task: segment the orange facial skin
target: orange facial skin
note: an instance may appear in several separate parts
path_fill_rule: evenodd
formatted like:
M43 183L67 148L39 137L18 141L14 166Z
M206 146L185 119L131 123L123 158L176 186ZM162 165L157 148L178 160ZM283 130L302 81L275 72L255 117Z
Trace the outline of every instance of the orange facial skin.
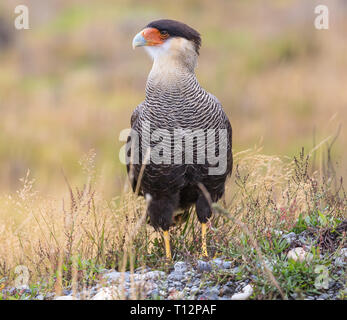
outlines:
M154 46L163 44L166 38L168 38L169 35L168 34L162 35L158 29L154 28L146 28L141 31L142 36L145 38L145 39L147 43L145 44L148 46Z

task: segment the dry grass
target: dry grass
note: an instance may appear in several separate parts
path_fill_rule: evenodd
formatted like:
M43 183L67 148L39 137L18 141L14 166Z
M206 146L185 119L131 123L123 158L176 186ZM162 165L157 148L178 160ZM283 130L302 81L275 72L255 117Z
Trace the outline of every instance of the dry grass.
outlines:
M63 288L72 288L76 290L90 286L100 279L100 272L105 268L134 271L138 266L148 266L166 270L164 249L159 234L145 223L146 202L127 191L111 201L107 201L103 197L98 175L94 167L95 153L91 151L81 163L87 181L81 188L71 187L66 179L68 193L63 200L42 197L34 188L34 183L29 174L22 180L23 186L17 193L7 197L0 217L0 278L5 285L12 285L15 277L14 270L17 265L24 265L30 270L30 283L43 282L48 289L60 293ZM230 253L230 247L243 248L244 236L252 235L252 245L260 255L256 242L265 235L270 237L274 230L286 232L294 228L299 216L312 215L318 210L329 216L340 218L346 217L347 199L341 184L336 191L332 184L332 177L321 181L317 171L311 173L309 157L302 152L295 160L282 159L276 156L267 156L260 153L258 148L235 154L236 166L234 177L228 186L225 199L220 205L225 207L219 211L230 212L229 218L217 213L209 224L209 249L211 255L223 255L236 262ZM171 230L174 261L182 259L195 263L200 254L200 226L193 211L187 223ZM248 255L243 255L243 262L251 265L257 262Z

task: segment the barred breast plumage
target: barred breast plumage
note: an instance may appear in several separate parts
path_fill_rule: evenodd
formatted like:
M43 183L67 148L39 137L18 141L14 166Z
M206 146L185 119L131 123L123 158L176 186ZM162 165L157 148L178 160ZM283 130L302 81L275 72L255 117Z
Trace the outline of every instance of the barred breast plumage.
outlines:
M168 129L171 139L170 148L174 150L173 130L178 128L195 130L202 128L206 134L207 129L227 129L228 133L227 151L228 157L228 166L224 175L209 176L207 172L208 164L197 164L194 156L194 164L184 164L184 151L181 165L174 165L174 153L171 154L172 164L156 164L151 162L145 167L140 186L141 195L150 194L152 198L166 197L170 194L180 193L178 207L183 209L195 203L198 194L197 183L202 183L210 193L213 200L217 200L223 195L225 179L232 171L232 131L230 123L218 99L201 88L194 74L186 74L181 76L177 82L168 86L153 83L149 78L146 89L146 99L134 111L131 121L131 127L139 134L140 142L139 148L140 163L133 166L134 178L132 185L135 191L138 176L142 164L141 160L143 156L141 140L143 123L150 123L150 135L157 129ZM155 147L158 142L151 141L150 148ZM193 148L195 153L197 146L195 142ZM216 143L220 142L217 135Z

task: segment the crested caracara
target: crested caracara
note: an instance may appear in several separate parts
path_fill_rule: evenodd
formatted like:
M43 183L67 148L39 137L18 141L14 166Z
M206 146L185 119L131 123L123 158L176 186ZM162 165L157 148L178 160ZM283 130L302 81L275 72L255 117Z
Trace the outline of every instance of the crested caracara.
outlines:
M212 213L208 200L217 201L224 194L226 178L232 173L232 128L219 100L200 86L194 72L199 54L201 38L198 32L184 23L172 20L158 20L150 23L133 38L133 48L143 46L153 60L153 65L147 80L145 100L137 106L131 117L132 132L128 138L128 156L127 170L133 190L144 196L149 196L147 212L151 225L156 229L161 228L164 232L166 255L167 259L171 259L168 229L174 224L176 212L186 212L195 204L197 216L202 225L202 254L207 257L206 236L206 224ZM209 160L218 158L218 163ZM218 166L223 169L214 171ZM156 156L152 158L152 150ZM183 132L183 138L178 134Z

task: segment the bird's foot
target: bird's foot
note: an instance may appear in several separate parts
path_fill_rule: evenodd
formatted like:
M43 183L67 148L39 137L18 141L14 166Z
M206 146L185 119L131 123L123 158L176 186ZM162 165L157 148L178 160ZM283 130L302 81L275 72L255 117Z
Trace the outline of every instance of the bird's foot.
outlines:
M165 248L166 258L167 262L171 262L172 258L171 252L170 241L170 236L168 231L164 231L164 236Z
M208 258L207 246L206 241L206 232L207 228L206 223L202 223L201 225L202 229L202 251L201 256L204 258Z

